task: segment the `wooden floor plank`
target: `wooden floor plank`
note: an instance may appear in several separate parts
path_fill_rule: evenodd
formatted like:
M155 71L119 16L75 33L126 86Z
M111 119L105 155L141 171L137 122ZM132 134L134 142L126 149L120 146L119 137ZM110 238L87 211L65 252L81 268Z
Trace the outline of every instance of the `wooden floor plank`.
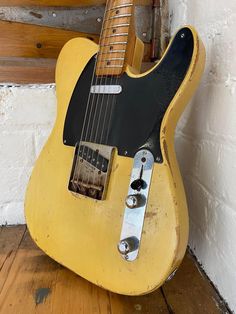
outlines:
M167 314L169 313L167 305L160 290L156 290L156 291L150 294L142 296L135 297L123 296L112 293L110 293L110 297L111 303L112 314L136 314L140 313L141 314L159 314L163 313Z
M167 302L173 313L178 314L188 313L189 314L208 314L229 313L227 309L211 284L206 278L198 267L193 257L189 254L187 254L180 267L173 279L166 283L162 288L165 297Z
M25 226L19 226L15 227L1 227L0 230L1 230L0 237L0 292L1 292L10 270L20 243L25 232L26 228Z
M89 314L111 314L110 307L110 302L108 293L104 290L93 285L58 264L48 257L34 245L28 233L27 232L18 251L9 275L0 295L0 313L9 314L41 313L54 314L74 313Z
M56 59L34 58L13 58L15 57L8 58L0 57L0 83L4 83L27 84L42 84L40 83L46 84L55 82L55 73Z
M83 314L149 314L170 313L181 314L185 313L190 314L206 314L230 313L210 283L198 269L196 263L190 255L186 256L175 277L160 289L148 295L137 297L133 297L123 296L108 292L90 283L57 263L44 254L33 242L27 231L24 235L25 227L17 227L13 228L0 228L0 264L2 267L0 273L0 281L5 280L0 291L0 313L9 314L46 314L72 314L76 313ZM3 269L7 270L4 275ZM23 241L21 240L24 233Z

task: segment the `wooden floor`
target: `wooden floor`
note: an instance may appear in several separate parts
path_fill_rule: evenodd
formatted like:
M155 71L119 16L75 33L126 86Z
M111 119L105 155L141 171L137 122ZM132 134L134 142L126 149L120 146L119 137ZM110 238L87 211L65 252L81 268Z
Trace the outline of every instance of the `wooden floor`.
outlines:
M58 264L48 257L39 249L33 243L25 226L18 226L16 227L4 227L0 228L0 313L3 314L13 313L20 314L43 313L48 314L52 313L61 314L133 314L186 313L206 314L217 313L229 313L227 309L209 282L200 271L193 258L188 253L173 279L167 283L160 289L148 295L139 297L130 297L117 295L104 290L93 285Z

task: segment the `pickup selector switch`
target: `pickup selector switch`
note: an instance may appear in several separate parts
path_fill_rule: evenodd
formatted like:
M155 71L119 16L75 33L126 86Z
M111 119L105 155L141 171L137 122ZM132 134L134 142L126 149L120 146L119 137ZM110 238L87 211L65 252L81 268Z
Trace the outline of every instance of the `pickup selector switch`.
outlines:
M145 189L146 188L146 184L144 180L142 179L136 179L138 180L134 180L131 184L131 188L134 190L139 191L142 189Z

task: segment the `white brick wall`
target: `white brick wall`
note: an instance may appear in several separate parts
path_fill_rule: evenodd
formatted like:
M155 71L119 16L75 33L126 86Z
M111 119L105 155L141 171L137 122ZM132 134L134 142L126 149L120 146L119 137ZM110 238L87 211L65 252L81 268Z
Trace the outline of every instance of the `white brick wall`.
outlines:
M236 66L236 43L234 34L236 29L236 0L221 1L209 0L170 0L170 9L172 13L172 33L181 25L188 24L193 24L198 30L205 43L207 51L207 61L205 74L200 87L192 102L187 108L177 128L176 141L176 147L186 189L190 213L190 244L206 272L217 287L232 309L236 310L236 193L235 185L236 171L236 106L235 102ZM24 223L23 204L26 184L34 162L52 126L56 111L55 100L55 91L53 86L28 86L24 87L0 87L0 224Z
M236 42L235 38L236 22L236 0L221 1L209 0L170 0L170 9L172 18L171 29L173 34L179 26L191 24L197 28L206 46L207 52L206 70L200 87L196 95L182 117L177 129L176 140L176 148L186 189L190 213L190 245L210 278L214 283L231 308L236 311L236 190L235 186L236 172L236 72Z
M56 110L54 86L46 86L10 87L4 86L0 88L0 224L13 224L24 223L24 215L23 208L25 189L36 157L39 153L41 148L51 129L55 116Z

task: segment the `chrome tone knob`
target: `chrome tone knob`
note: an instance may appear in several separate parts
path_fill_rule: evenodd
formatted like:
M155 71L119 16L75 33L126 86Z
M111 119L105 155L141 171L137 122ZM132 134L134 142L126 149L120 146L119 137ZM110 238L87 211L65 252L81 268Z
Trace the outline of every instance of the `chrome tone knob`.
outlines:
M139 200L138 199L138 195L128 195L126 199L126 205L127 207L132 209L138 207Z
M136 194L132 195L128 195L126 199L126 203L125 201L127 207L131 209L143 206L145 205L145 197L143 195L139 194Z
M138 250L137 249L139 245L139 240L135 237L131 237L124 239L119 242L118 245L118 251L121 253L119 254L126 255L136 250Z

